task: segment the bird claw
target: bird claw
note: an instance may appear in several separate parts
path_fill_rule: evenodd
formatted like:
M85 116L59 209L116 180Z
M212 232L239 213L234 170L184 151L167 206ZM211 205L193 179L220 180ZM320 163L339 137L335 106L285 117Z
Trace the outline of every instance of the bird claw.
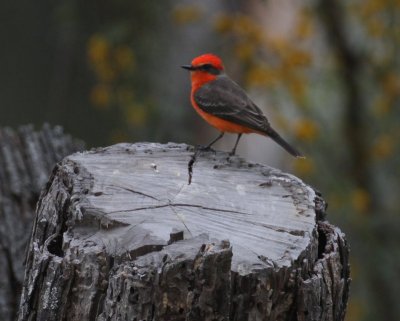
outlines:
M215 150L210 147L211 146L196 145L195 148L196 151L210 151L215 153Z
M237 150L231 150L233 151L229 152L229 156L234 156L236 151Z

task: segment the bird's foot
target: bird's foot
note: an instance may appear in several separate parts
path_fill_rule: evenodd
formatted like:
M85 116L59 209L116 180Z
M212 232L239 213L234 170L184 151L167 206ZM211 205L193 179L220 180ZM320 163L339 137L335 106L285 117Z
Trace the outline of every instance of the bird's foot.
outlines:
M236 151L234 148L230 153L229 151L229 156L235 156Z
M215 150L211 148L211 147L207 145L207 146L200 145L196 145L195 148L196 151L210 151L215 153Z

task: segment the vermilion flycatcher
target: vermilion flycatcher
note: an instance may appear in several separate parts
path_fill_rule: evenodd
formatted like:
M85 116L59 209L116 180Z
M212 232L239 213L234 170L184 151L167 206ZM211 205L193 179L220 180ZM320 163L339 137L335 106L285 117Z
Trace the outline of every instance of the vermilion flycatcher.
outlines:
M270 125L267 118L263 114L261 110L253 103L244 90L224 73L224 69L222 61L219 57L213 54L204 54L192 60L191 65L184 65L181 67L191 71L191 82L192 86L191 95L191 102L195 110L210 124L220 131L218 137L205 147L210 148L215 142L222 138L225 132L234 133L239 134L230 155L234 155L239 141L243 133L255 133L270 137L292 155L296 157L303 157L301 153L284 140Z

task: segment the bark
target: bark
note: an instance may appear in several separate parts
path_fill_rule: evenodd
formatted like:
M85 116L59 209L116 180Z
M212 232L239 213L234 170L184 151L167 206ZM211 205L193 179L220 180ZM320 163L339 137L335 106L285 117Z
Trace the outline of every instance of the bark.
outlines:
M82 148L82 144L72 140L70 136L64 134L61 127L51 127L46 125L39 131L34 131L32 126L21 126L16 132L10 128L0 128L0 256L0 270L3 274L0 280L0 319L5 321L14 320L17 312L22 284L24 277L24 268L23 264L35 214L35 208L41 189L47 181L52 167L65 156Z
M145 143L147 144L122 144L68 156L56 167L39 203L27 258L26 273L18 320L238 320L344 320L349 282L348 246L341 231L324 220L326 204L318 193L295 177L266 166L250 163L222 152L201 152L193 159L193 149L188 145L171 143L166 145ZM191 160L192 180L188 185L188 164Z

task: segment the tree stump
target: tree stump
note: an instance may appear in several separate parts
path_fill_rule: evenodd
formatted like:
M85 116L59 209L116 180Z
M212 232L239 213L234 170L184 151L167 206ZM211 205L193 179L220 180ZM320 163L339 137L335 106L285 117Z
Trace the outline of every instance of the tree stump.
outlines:
M48 180L51 170L55 164L67 155L82 149L83 143L74 140L68 135L64 134L60 126L52 127L45 125L38 131L34 131L33 126L27 125L14 130L10 128L0 128L0 266L0 270L3 274L0 280L0 320L5 321L15 320L19 302L24 273L23 261L26 255L26 251L35 214L35 208L42 188Z
M193 159L193 148L184 144L167 144L145 143L141 144L121 144L68 156L55 169L39 202L27 258L26 273L18 320L200 320L335 320L344 320L349 284L348 245L341 231L324 220L326 206L320 195L296 177L266 166L249 163L236 156L230 157L224 152L201 152ZM188 184L188 162L192 167L192 183Z

